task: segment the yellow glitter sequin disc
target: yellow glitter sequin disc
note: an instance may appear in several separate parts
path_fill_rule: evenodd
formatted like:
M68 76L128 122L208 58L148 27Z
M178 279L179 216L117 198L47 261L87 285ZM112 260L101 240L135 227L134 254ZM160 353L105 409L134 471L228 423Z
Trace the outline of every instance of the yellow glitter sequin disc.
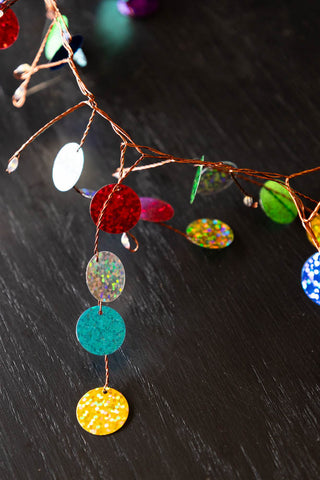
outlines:
M310 223L311 227L318 242L320 243L320 215L316 215ZM311 236L308 232L307 234L308 238L311 243L313 244L313 241Z
M82 397L78 403L76 411L77 420L83 429L94 435L106 435L111 434L120 429L124 424L128 418L129 408L127 400L121 393L110 387L106 393L103 392L104 388L100 387L89 391Z

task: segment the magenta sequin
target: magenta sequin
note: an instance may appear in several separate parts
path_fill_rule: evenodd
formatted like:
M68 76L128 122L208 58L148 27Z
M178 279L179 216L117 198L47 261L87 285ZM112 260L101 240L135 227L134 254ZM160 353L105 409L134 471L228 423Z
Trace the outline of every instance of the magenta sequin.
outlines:
M118 0L117 6L120 13L127 16L136 17L142 17L150 15L156 11L159 5L159 0Z
M149 197L140 197L141 205L141 214L140 219L145 221L154 222L164 222L169 220L173 217L174 213L173 207L169 204L161 200Z

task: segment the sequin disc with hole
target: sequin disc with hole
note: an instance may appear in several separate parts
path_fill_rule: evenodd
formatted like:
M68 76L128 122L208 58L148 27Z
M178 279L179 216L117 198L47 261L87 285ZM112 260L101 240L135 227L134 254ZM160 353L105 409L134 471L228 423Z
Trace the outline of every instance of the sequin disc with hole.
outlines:
M81 149L77 143L66 143L59 151L54 161L52 172L53 183L58 190L64 192L69 190L74 187L81 175L84 163L84 156L82 148Z
M105 394L102 386L89 391L79 400L76 410L77 419L82 428L93 435L108 435L113 433L120 429L125 423L128 417L129 411L129 406L125 397L118 391L110 387Z
M16 40L18 36L19 32L19 23L17 17L12 9L8 8L4 14L0 18L0 49L6 49L10 47Z
M221 191L229 187L233 182L232 178L227 171L220 170L212 168L203 169L198 188L198 194L203 195L210 195ZM237 168L235 164L231 162L221 162L227 165Z
M172 206L164 201L157 199L149 197L140 197L141 205L141 214L140 219L145 221L154 222L165 222L171 219L174 214L174 210Z
M308 259L303 266L301 274L301 281L302 287L307 296L314 302L320 306L320 252L317 252Z
M260 203L263 210L270 219L277 223L284 224L288 224L294 221L297 215L297 210L288 190L280 183L271 180L266 182L260 190Z
M122 292L125 284L125 270L121 261L114 253L107 251L102 251L95 255L91 258L87 266L86 273L86 281L90 292L98 301L107 302L111 302L117 299Z
M100 229L106 232L119 234L128 231L136 225L140 217L141 211L141 204L138 196L130 187L121 184L117 187L105 209L100 226ZM95 224L98 225L99 221L99 217L103 208L104 204L115 186L115 184L111 184L103 187L94 195L90 205L90 214Z
M228 246L233 242L234 238L234 234L230 226L223 222L217 219L209 219L206 218L202 219L198 219L189 224L186 230L186 233L190 241L195 244L202 247L212 249L222 249Z
M113 353L120 348L124 340L126 332L125 324L120 314L110 307L104 306L101 307L101 314L99 306L95 306L90 308L83 312L78 321L76 328L77 339L83 348L93 354L98 355L108 355Z

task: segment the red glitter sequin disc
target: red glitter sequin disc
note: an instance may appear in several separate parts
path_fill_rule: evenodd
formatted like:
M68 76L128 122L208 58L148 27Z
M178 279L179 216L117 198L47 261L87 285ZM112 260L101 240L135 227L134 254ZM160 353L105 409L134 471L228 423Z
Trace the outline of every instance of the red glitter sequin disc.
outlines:
M126 232L136 225L140 217L141 209L141 204L138 196L130 187L123 185L119 185L106 208L101 222L100 229L109 233L121 233ZM95 224L98 225L99 217L104 204L115 185L111 184L103 187L95 194L91 202L90 209L91 216Z
M169 220L173 217L174 213L173 207L169 204L161 200L149 197L140 197L141 205L141 215L140 219L145 221L154 222L164 222Z
M9 7L0 19L0 49L5 49L11 46L16 40L18 36L19 30L19 25L18 20L14 12Z

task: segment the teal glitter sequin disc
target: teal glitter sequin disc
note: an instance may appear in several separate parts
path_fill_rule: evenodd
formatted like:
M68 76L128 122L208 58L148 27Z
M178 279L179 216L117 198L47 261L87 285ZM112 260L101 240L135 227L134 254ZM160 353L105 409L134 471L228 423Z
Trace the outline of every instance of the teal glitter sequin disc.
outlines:
M217 219L208 219L204 218L202 219L198 219L189 224L186 229L186 233L189 240L197 245L205 248L216 249L220 249L224 248L228 246L232 243L234 239L234 235L232 229L225 223Z
M78 321L76 329L77 338L84 349L95 355L108 355L113 353L120 348L124 340L126 332L125 324L120 314L110 307L102 306L102 313L99 315L99 306L95 306L90 308L83 312Z

